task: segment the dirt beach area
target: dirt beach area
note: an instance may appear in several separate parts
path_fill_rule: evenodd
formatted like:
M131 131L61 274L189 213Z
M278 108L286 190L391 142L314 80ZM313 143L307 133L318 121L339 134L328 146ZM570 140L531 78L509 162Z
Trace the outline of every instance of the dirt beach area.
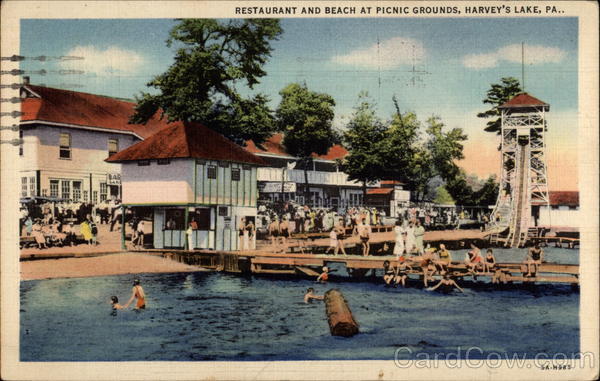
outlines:
M158 256L133 253L123 253L121 254L114 254L85 258L70 258L24 261L20 263L21 269L21 280L33 280L40 279L86 277L127 274L154 273L185 272L204 271L197 267L184 264Z

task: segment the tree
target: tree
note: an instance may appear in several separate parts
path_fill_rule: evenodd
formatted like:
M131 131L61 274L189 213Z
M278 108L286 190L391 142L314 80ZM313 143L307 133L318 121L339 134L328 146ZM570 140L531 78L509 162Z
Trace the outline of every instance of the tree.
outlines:
M445 205L454 205L455 203L454 199L452 197L445 188L444 186L440 186L436 188L436 195L434 201L435 203Z
M350 120L347 125L347 128L343 135L343 141L349 152L342 162L342 170L347 173L350 180L356 180L362 182L363 186L363 200L366 200L366 184L381 179L384 168L381 145L385 138L386 128L382 121L376 116L375 105L371 100L367 92L361 92L358 97L358 101Z
M477 114L478 117L483 118L495 118L492 120L488 121L484 130L488 132L495 132L500 135L501 129L501 125L500 112L497 107L503 104L522 91L521 86L518 80L512 77L503 77L500 84L492 84L490 89L486 92L486 97L483 101L483 103L493 105L493 107L487 111Z
M439 116L432 116L427 121L427 126L426 131L429 137L426 146L432 157L432 165L437 173L445 180L457 175L460 170L455 160L460 160L464 158L463 151L463 142L467 140L467 135L463 132L462 128L454 128L447 132L443 131L445 126Z
M305 184L305 198L310 205L311 199L308 178L308 167L312 162L312 154L325 155L333 144L334 136L332 125L334 114L335 101L330 95L309 90L306 85L291 83L280 91L281 101L276 111L276 118L278 129L284 133L283 143L288 153L298 158L301 166L304 170Z
M475 192L473 196L475 205L481 205L483 206L494 205L498 196L499 189L499 185L494 174L488 177L488 178L480 189Z
M411 112L401 113L398 103L394 96L393 100L396 110L390 121L383 140L380 145L380 150L383 169L383 178L396 180L404 183L410 188L420 187L414 177L419 177L419 174L426 174L422 171L426 166L426 156L420 144L420 131L421 124L418 120L416 114Z
M272 51L271 41L276 40L282 32L279 21L274 19L232 19L225 21L210 19L183 19L171 31L166 46L177 46L174 62L164 73L154 78L147 85L158 90L158 94L142 93L137 99L136 111L129 120L133 123L145 123L158 112L170 121L178 120L203 122L213 129L237 141L251 139L259 143L271 135L275 127L271 111L267 106L268 99L260 94L248 99L241 96L235 88L241 84L252 89L266 73L262 68Z

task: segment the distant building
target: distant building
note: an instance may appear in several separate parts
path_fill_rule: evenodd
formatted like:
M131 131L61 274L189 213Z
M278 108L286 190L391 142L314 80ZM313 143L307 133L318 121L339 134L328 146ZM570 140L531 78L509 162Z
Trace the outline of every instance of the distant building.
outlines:
M299 159L287 153L282 143L284 134L279 133L274 135L262 144L258 145L251 141L246 142L246 149L255 154L268 163L268 167L262 167L258 169L258 182L260 199L271 201L279 201L282 197L282 183L284 184L283 201L291 200L301 204L307 204L304 194L304 186L305 182L304 171L297 161ZM349 152L340 145L333 145L325 155L313 155L313 159L308 170L308 179L311 195L311 201L310 206L317 207L345 208L353 206L363 205L362 183L348 180L348 175L339 170L336 160L344 158ZM288 165L294 167L288 169Z
M151 210L153 243L153 248L176 248L230 250L242 249L242 241L246 238L248 249L254 248L253 233L243 226L240 219L245 218L247 222L254 221L257 213L257 168L266 164L261 159L217 133L200 124L175 122L146 139L119 152L106 159L110 163L121 163L122 169L123 205L132 209ZM194 226L189 241L186 231L192 221Z
M22 115L20 123L20 136L25 141L20 150L19 165L21 176L20 197L44 196L97 203L113 196L120 199L120 165L111 164L104 161L108 156L126 148L165 127L167 123L153 117L146 125L128 124L128 119L133 113L135 103L108 97L78 92L31 85L27 83L20 90Z
M379 188L373 188L367 189L367 195L366 206L373 207L386 211L387 216L396 217L401 207L408 207L410 202L410 191L404 190L403 183L393 180L381 180Z
M537 226L542 226L546 227L559 228L578 229L581 224L581 217L579 203L579 191L549 191L550 207L543 205L539 206L539 213L537 217Z

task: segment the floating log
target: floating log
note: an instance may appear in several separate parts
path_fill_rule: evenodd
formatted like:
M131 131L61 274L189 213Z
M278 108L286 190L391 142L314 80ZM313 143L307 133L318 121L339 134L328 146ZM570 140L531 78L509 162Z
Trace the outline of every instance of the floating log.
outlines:
M324 296L324 300L326 308L326 313L332 336L336 336L351 337L359 332L359 325L355 320L350 310L344 297L340 291L336 289L333 289L326 292Z

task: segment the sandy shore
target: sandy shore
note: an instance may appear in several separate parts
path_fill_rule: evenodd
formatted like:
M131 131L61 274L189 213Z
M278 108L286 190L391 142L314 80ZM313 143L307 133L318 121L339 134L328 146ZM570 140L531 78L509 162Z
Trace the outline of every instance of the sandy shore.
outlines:
M115 254L86 258L69 258L49 260L45 260L25 261L20 263L21 267L21 280L28 280L58 278L88 277L125 274L154 273L183 272L204 271L197 267L184 264L157 256L133 253L127 253L125 254Z

